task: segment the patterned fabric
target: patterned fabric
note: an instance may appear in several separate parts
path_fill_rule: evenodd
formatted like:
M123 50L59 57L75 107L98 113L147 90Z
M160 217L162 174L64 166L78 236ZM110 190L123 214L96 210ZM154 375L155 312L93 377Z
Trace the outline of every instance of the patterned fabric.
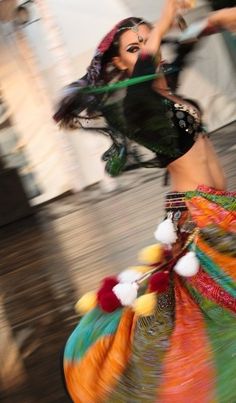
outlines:
M199 227L199 234L193 246L202 267L195 277L182 278L173 272L170 287L165 293L157 295L155 313L147 317L137 317L131 308L121 308L110 314L104 313L97 307L85 316L71 335L66 345L64 359L64 370L67 387L74 403L98 403L102 402L119 403L127 402L148 403L158 402L163 403L231 403L236 402L236 386L235 382L236 364L235 354L236 350L236 265L235 252L236 218L235 199L236 193L221 192L201 186L195 191L184 194L172 193L166 198L169 211L171 201L174 215L179 211L176 223L179 234L177 246L181 248L190 228ZM185 198L188 210L184 209L182 204ZM216 238L216 234L223 235Z

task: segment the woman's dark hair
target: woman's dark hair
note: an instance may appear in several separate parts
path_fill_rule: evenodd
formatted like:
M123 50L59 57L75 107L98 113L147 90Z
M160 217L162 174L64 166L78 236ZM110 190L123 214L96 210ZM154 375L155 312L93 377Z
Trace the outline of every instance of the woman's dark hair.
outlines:
M128 30L133 28L131 27L135 27L138 25L145 25L149 27L151 30L151 24L141 18L135 17L131 17L124 20L119 24L117 26L117 30L110 46L106 51L103 56L101 62L101 78L104 83L105 83L109 82L112 78L109 73L109 64L111 64L112 58L118 56L119 56L119 52L120 38L124 32L128 31ZM114 66L114 71L115 69L117 74L118 72L117 70ZM120 78L126 78L124 76Z
M115 79L120 80L127 78L127 73L119 71L112 63L112 58L119 55L119 40L122 34L133 27L144 24L151 28L150 24L140 18L135 17L131 17L123 20L114 27L103 39L100 43L90 64L87 70L87 74L83 77L65 88L63 96L58 105L57 111L54 115L54 120L57 122L61 122L67 124L70 119L79 114L82 110L87 109L88 114L93 113L103 101L105 95L95 94L85 94L83 90L87 87L107 84Z
M105 56L109 58L120 55L119 54L119 40L123 33L134 27L138 25L142 25L144 24L150 27L152 26L147 22L140 18L134 17L130 17L122 22L118 27L110 47L104 55Z

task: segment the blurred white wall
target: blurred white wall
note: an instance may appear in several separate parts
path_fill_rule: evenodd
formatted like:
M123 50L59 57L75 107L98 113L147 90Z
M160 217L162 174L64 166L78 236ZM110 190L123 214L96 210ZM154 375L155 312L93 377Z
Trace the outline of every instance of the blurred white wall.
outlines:
M36 4L29 4L31 19L31 24L22 28L20 35L15 35L13 23L9 22L1 24L0 41L1 62L0 67L0 79L3 95L11 111L16 128L19 135L19 145L24 144L30 162L42 195L35 199L33 203L38 203L48 200L61 194L70 189L76 191L94 183L101 181L101 187L106 191L115 187L114 180L107 178L104 172L104 165L99 157L109 146L109 140L88 132L60 133L52 120L53 107L61 87L84 74L97 42L116 21L127 16L127 9L118 1L101 0L98 8L96 1L84 1L76 2L75 0L59 1L44 0L51 18L49 22L54 24L51 31ZM57 58L61 51L61 59L64 63L64 77ZM56 39L52 37L52 31L56 27L58 31Z
M41 81L40 75L32 68L33 64L26 63L25 57L32 57L26 51L23 41L16 42L9 29L6 36L1 30L0 43L0 52L1 56L0 73L0 83L3 96L8 106L19 141L15 148L23 146L26 151L28 159L30 163L30 167L35 176L38 186L42 193L37 201L44 201L57 196L62 193L72 188L72 182L68 174L64 155L64 151L57 128L52 124L49 113L50 105L40 85Z

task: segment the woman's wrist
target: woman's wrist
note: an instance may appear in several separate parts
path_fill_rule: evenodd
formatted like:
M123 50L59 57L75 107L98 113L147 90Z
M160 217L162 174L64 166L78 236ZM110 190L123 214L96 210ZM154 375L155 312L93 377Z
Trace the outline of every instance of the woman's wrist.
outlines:
M161 38L161 39L165 36L170 29L172 25L172 22L169 22L169 23L165 21L161 20L157 22L156 27L157 35L158 33Z
M210 14L208 18L208 23L210 27L221 27L225 29L227 29L235 33L236 29L236 7L231 7L233 8L227 8L221 9Z

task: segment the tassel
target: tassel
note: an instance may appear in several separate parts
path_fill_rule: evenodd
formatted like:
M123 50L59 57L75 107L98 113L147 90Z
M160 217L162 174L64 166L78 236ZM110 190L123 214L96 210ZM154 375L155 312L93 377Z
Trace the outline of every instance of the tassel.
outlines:
M128 270L125 270L118 275L118 279L120 283L132 283L138 280L142 277L142 273L139 272L131 269L126 269Z
M118 284L118 280L116 277L112 276L111 277L107 277L103 279L101 287L97 293L97 298L98 304L103 311L110 313L121 307L121 303L115 295L112 290L114 286Z
M88 312L96 307L97 303L97 296L96 292L88 292L79 299L75 306L75 311L80 315L84 315Z
M100 290L105 291L103 290L111 291L114 286L119 282L117 278L114 276L109 276L111 277L107 277L102 280L102 283L100 288L98 292L100 292Z
M99 290L97 294L97 298L98 304L103 311L110 313L124 306L131 306L137 297L138 285L134 282L143 276L142 274L129 269L119 274L119 280L115 277L108 277L103 280L102 286Z
M177 263L174 268L175 272L181 276L187 277L191 277L197 274L199 270L200 266L199 260L198 260L194 251L191 251L187 253L187 254L180 258L180 259Z
M159 244L154 244L144 248L139 252L138 259L140 262L145 263L150 265L159 263L161 260L163 256L163 245Z
M137 297L138 285L135 283L129 284L131 283L118 283L112 290L113 292L122 305L123 306L131 306L134 302Z
M156 240L164 244L170 245L176 242L177 238L176 230L175 229L172 219L172 213L169 213L167 219L166 219L158 225L158 226L154 234Z
M132 270L133 270L139 273L143 276L143 274L144 274L149 271L150 271L150 266L131 266L127 269Z
M152 292L163 293L167 291L168 289L170 280L168 272L158 272L154 274L153 274L150 279L149 282L149 291Z
M153 315L155 310L157 300L156 295L155 293L150 293L142 296L141 296L134 301L133 308L134 311L137 316L144 316L144 317Z
M109 313L113 312L118 309L122 307L122 305L120 301L116 296L113 291L103 291L105 292L100 292L100 294L98 298L98 302L101 309L106 312Z

